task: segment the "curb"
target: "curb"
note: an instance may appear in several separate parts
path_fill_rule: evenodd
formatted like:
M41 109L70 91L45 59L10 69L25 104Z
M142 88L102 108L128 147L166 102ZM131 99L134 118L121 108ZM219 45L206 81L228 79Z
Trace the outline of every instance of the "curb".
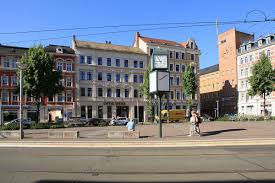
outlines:
M202 140L184 140L154 141L102 141L98 142L92 141L38 141L10 141L0 142L0 147L45 147L54 148L58 147L63 148L140 148L165 147L198 147L221 146L242 146L247 145L245 146L254 145L275 145L275 138L259 138L255 139L224 139Z

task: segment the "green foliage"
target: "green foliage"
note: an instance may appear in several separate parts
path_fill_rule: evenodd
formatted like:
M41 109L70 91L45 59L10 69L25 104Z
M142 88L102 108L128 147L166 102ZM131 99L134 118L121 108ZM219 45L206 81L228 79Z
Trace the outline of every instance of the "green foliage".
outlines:
M12 124L4 125L1 127L1 130L19 130L20 128L19 124L13 123Z
M34 123L36 124L32 124L30 127L30 129L49 129L50 127L50 125L45 123Z
M42 45L38 45L40 46L30 48L28 52L23 55L20 61L21 66L22 64L23 84L23 89L27 96L32 97L35 99L37 107L38 118L37 123L39 119L39 115L40 99L44 97L48 97L53 96L57 94L63 90L62 86L59 82L62 77L62 72L54 70L55 63L53 58L45 51Z
M50 129L64 128L65 128L64 124L52 124L54 125L50 125Z
M192 71L190 65L187 65L185 72L183 74L183 78L182 76L183 82L183 89L185 93L187 100L187 104L189 109L191 108L192 104L192 95L196 92L198 85L198 76L193 72ZM190 110L189 111L190 113Z
M248 92L249 95L252 96L259 95L263 96L264 100L264 104L265 104L266 98L265 100L265 96L269 94L273 91L275 90L275 86L274 88L275 82L275 73L272 69L272 66L268 57L263 53L263 54L259 61L253 66L252 75L249 79L249 83L251 87ZM264 111L266 111L265 108L266 106L264 105Z
M150 93L150 88L149 88L150 86L149 77L151 69L150 65L149 63L144 74L144 79L143 84L140 85L139 90L144 97L145 97L146 103L146 110L149 116L152 116L153 114L153 110L152 101Z

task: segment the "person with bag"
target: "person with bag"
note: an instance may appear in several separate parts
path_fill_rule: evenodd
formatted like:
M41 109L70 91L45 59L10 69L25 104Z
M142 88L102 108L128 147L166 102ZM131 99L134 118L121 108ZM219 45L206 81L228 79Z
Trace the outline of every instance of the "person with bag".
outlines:
M192 113L192 116L190 118L190 124L191 122L190 129L190 134L187 136L191 136L190 137L194 135L195 133L199 135L200 137L200 135L199 121L202 121L198 119L198 116L195 111L192 111L191 115Z

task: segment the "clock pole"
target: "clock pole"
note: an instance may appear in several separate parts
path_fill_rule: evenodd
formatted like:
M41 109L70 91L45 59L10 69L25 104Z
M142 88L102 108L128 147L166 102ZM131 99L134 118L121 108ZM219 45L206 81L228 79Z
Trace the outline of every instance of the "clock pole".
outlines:
M158 92L159 102L159 138L162 138L162 126L161 111L161 99L163 95L163 94L161 91L159 94Z

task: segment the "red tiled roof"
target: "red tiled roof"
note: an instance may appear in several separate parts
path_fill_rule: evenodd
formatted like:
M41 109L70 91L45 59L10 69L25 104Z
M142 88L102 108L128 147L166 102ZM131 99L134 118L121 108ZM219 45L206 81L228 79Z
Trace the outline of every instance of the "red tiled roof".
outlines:
M141 38L144 42L151 43L160 44L165 45L172 46L185 47L181 44L173 41L165 40L161 39L151 38L140 36L140 40Z

